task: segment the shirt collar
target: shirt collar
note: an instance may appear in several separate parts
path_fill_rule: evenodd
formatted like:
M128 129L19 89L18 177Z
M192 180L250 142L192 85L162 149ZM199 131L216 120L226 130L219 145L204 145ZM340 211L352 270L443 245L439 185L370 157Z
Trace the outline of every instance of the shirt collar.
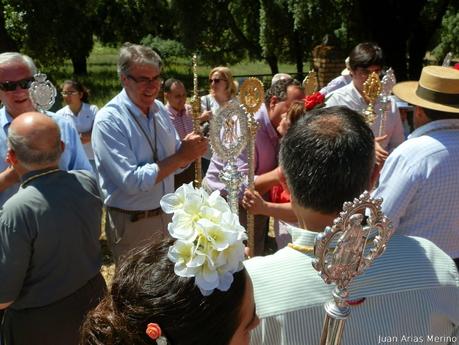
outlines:
M169 103L166 106L168 110L173 117L181 117L185 115L186 113L186 108L184 108L180 111L175 110L172 106L171 107Z
M262 104L259 110L260 114L260 120L263 124L265 126L261 126L265 128L266 128L269 138L273 140L275 139L278 140L279 136L276 129L273 126L270 120L267 108L264 102Z
M439 130L454 129L459 129L459 119L443 119L441 120L437 120L429 122L425 124L418 128L414 131L408 136L408 139L415 138L428 134L430 132Z
M314 246L316 237L319 234L316 232L314 232L300 228L290 225L289 224L288 231L292 237L292 243L297 245L306 246Z
M124 87L120 94L121 99L123 104L129 109L133 112L134 115L141 118L143 117L143 113L137 105L135 105L129 97ZM149 108L149 112L147 115L148 117L152 116L149 114L153 114L158 111L158 107L156 103L156 99L155 101L153 101Z
M3 129L6 129L6 127L10 127L9 126L13 120L12 116L9 113L6 109L6 107L2 107L4 108L0 109L0 124Z
M21 181L22 183L28 179L32 178L31 177L46 173L49 171L57 171L55 172L59 171L58 167L54 167L56 168L48 168L31 171L28 172L21 176Z

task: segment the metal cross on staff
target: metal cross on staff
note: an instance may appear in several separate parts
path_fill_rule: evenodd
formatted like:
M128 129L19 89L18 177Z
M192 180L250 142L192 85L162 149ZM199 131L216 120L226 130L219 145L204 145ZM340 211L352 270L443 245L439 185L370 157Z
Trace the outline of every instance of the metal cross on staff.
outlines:
M313 266L327 284L335 283L336 287L333 292L333 300L325 304L326 317L324 321L320 345L340 345L343 335L345 323L351 311L348 302L349 293L348 287L354 277L363 273L372 263L378 257L384 252L387 243L393 232L393 228L389 219L385 217L381 210L382 199L371 199L369 192L364 192L360 197L352 202L344 203L343 210L335 221L332 227L327 227L324 232L319 234L316 238L314 249L315 259ZM368 210L369 214L364 227L362 222Z
M248 188L254 193L254 173L255 139L258 128L258 124L255 119L254 115L258 110L263 102L264 98L264 88L262 82L256 78L247 78L241 86L240 91L240 101L247 112L248 116L248 132L247 145L248 167ZM247 226L248 238L249 256L254 256L254 215L248 212L247 213Z

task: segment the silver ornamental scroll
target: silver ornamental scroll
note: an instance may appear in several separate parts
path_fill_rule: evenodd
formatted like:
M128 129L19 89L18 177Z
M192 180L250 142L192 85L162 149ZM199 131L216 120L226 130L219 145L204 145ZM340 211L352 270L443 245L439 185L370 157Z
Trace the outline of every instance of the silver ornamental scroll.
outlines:
M57 93L56 89L52 83L48 80L46 74L40 73L34 75L34 80L31 84L29 91L29 96L35 108L40 112L44 113L52 107L55 102L55 100Z
M342 340L345 322L351 311L348 301L349 294L348 289L349 285L355 276L362 274L372 263L379 256L384 252L387 243L393 232L393 228L389 219L383 215L381 209L382 199L371 199L369 192L364 192L360 197L352 202L344 203L343 210L335 220L332 227L328 227L316 237L314 252L316 258L313 265L327 285L333 282L336 286L333 292L333 299L324 306L326 313L321 338L320 345L339 345ZM366 225L361 225L366 215Z
M238 169L236 165L236 159L247 145L248 129L247 117L244 111L238 103L234 102L229 102L228 104L218 109L210 124L210 129L209 136L212 149L216 155L226 162L225 166L219 175L220 180L224 182L228 191L228 200L233 213L238 214L238 194L240 186L244 178L242 174Z
M381 81L380 105L380 116L381 116L380 120L379 133L378 131L379 136L383 136L385 133L385 124L387 116L388 108L390 105L390 97L392 93L393 88L396 83L396 78L393 69L389 68L386 72L384 76Z

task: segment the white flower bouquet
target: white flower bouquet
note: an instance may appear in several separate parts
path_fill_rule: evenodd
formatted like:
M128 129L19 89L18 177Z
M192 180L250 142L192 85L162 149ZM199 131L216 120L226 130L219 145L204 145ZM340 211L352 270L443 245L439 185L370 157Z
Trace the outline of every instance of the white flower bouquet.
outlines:
M169 248L168 258L175 263L174 268L175 274L182 277L195 277L195 283L204 296L208 296L216 289L227 292L233 281L233 274L239 271L243 268L242 262L244 258L244 246L243 242L247 237L244 227L240 225L238 217L230 211L229 206L216 190L210 195L202 189L195 189L191 183L182 185L173 193L165 195L161 201L161 207L165 213L173 213L172 221L168 226L168 230L171 236L176 239L174 245Z

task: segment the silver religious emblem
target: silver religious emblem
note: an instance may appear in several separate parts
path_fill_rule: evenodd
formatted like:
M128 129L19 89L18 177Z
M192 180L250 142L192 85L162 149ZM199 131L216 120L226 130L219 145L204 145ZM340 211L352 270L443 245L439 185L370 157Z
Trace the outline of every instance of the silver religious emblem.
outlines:
M390 104L390 97L392 93L392 90L396 83L396 78L393 69L389 68L386 72L384 76L381 81L380 105L380 123L378 135L383 137L385 130L385 123L387 115L388 108Z
M350 313L350 307L347 300L349 296L348 287L354 277L363 273L372 263L378 257L384 252L387 243L393 232L393 228L389 219L383 215L381 209L382 199L371 199L369 192L364 192L360 197L352 202L344 203L343 210L335 220L332 227L328 227L316 237L314 252L316 258L313 265L327 285L333 282L336 286L333 292L333 300L325 304L326 315L320 345L339 345L341 340L345 321ZM365 215L368 215L365 226L361 225Z
M453 53L452 52L448 52L445 57L442 63L442 66L445 67L449 67L451 65L451 61L453 57Z
M29 95L32 102L35 108L40 112L44 113L51 108L54 103L57 92L54 86L47 78L46 74L39 73L34 75L35 82L34 80L29 89Z
M248 131L248 126L247 117L244 111L239 104L232 102L218 109L210 124L210 140L212 148L216 155L226 162L224 169L220 173L219 177L226 185L228 192L228 200L233 213L238 214L238 191L243 179L242 173L238 171L236 164L236 159L245 147L247 143Z

